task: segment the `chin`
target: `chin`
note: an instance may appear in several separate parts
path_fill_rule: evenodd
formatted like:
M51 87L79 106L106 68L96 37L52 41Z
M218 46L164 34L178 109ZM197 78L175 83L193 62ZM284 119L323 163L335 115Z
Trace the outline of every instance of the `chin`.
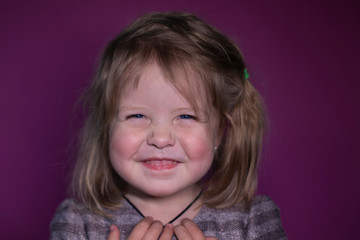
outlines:
M152 189L154 190L147 191L144 193L152 197L160 198L169 196L174 194L177 192L173 192L175 191L168 189L170 190L164 189Z

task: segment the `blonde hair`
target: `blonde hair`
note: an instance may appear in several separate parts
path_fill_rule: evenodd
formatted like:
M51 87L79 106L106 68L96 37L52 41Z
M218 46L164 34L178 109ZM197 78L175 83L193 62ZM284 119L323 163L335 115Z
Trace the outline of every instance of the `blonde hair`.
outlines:
M126 85L132 80L138 81L142 71L149 62L155 60L163 71L188 101L195 105L196 88L189 87L190 81L178 80L179 73L186 76L195 74L198 81L190 84L196 84L204 90L208 102L218 116L221 128L224 132L222 140L216 151L212 167L202 183L205 189L203 195L204 203L210 207L221 208L231 206L240 203L247 207L256 191L257 179L257 167L263 132L264 118L261 98L250 82L244 76L245 66L241 53L234 43L225 36L195 16L187 13L169 12L165 13L153 13L142 16L121 32L119 36L109 43L103 54L98 71L86 96L86 104L89 113L81 137L81 143L79 155L74 171L72 188L76 197L95 213L106 216L106 209L119 208L122 197L126 190L126 184L111 166L109 158L109 130L116 114L117 99Z

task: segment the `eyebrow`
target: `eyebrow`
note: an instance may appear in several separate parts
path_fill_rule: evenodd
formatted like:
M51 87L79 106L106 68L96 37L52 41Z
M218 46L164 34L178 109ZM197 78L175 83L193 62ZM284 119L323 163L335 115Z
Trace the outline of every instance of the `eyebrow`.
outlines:
M172 111L173 112L190 111L195 113L204 114L207 116L208 116L208 112L204 110L197 111L193 108L189 107L190 108L186 108L180 107L182 108L177 108ZM127 107L129 106L124 106L126 107L119 107L119 111L126 111L141 110L145 110L149 109L147 107L133 106Z
M192 108L178 108L174 110L177 111L191 111L195 112L196 111Z
M132 110L130 111L137 110L142 110L147 109L146 107L136 106L127 106L123 107L125 106L121 107L121 105L118 109L118 111L128 111Z

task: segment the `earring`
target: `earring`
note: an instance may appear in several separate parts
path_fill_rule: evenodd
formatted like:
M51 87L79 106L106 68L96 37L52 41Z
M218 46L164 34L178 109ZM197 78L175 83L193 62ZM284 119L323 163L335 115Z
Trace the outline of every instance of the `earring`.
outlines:
M214 149L215 152L217 150L217 146L215 146Z

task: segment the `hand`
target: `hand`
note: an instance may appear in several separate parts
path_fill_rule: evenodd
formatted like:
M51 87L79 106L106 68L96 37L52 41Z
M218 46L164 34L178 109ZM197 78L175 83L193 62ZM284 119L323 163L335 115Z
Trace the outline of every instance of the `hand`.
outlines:
M138 223L132 231L130 235L127 240L137 240L141 239L148 240L169 240L172 238L173 234L173 226L169 224L167 224L163 231L163 226L161 222L157 221L155 221L150 217L146 217ZM120 234L119 230L115 225L111 225L108 240L119 240L120 238ZM159 237L161 233L161 237L159 239Z
M174 227L174 231L176 236L177 236L178 240L216 240L216 238L212 237L205 237L203 233L202 232L192 220L188 219L185 219L181 221L181 224Z

